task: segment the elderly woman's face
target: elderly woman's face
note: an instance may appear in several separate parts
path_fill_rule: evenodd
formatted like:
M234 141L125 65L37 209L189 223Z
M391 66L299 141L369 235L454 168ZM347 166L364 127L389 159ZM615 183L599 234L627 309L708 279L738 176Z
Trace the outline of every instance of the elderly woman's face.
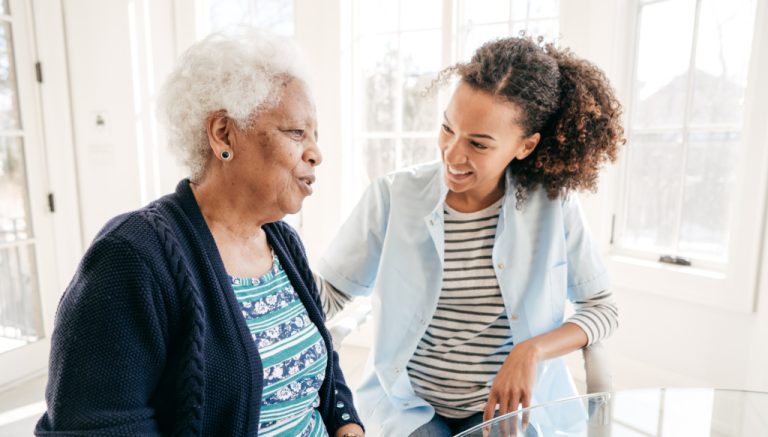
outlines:
M313 168L321 163L322 157L317 144L317 122L315 104L308 88L301 80L285 79L278 84L283 88L279 106L263 111L255 119L254 127L246 133L232 128L231 121L226 123L226 135L217 135L223 140L228 139L229 148L217 150L216 144L212 141L217 165L221 165L224 176L232 189L259 208L267 208L269 215L279 219L286 215L299 212L304 198L312 194L315 177ZM232 154L231 161L220 160L222 150L229 150ZM220 147L226 147L226 141L221 141Z

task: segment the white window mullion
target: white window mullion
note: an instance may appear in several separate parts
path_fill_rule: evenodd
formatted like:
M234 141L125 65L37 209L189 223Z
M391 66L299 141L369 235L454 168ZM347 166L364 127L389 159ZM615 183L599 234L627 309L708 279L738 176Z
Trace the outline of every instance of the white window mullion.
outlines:
M395 121L394 125L396 134L395 141L395 168L398 169L402 167L403 159L403 146L402 142L403 130L403 74L404 74L402 50L402 20L398 16L397 49L397 65L395 83ZM398 11L402 15L402 0L399 0Z
M697 0L694 16L694 25L689 66L684 117L682 133L682 145L679 175L678 179L679 183L677 197L677 208L672 242L673 246L672 253L675 254L679 253L679 244L682 220L683 205L685 190L685 179L688 156L689 138L689 128L691 116L695 77L696 71L696 55L698 40L699 21L701 8L701 0Z

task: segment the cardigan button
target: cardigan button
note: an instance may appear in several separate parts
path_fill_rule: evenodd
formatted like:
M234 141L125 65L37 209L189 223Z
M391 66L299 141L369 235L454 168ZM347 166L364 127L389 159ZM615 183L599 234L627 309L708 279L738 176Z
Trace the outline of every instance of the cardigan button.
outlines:
M430 225L433 226L434 226L434 221L432 220L430 220Z
M512 317L512 319L516 321L519 318L517 314L513 314Z
M398 367L397 367L393 370L395 370L395 373L399 373L400 372L400 368Z
M336 405L337 407L338 408L344 408L344 403L340 401L339 402L338 401Z
M347 421L350 419L350 415L346 413L344 413L343 415L342 413L342 417L341 415L342 420Z

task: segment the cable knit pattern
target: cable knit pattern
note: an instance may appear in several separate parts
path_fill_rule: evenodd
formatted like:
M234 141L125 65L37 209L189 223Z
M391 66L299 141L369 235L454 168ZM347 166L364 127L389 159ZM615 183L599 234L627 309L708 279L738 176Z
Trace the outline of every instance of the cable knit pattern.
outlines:
M242 314L214 240L197 205L187 179L180 182L175 192L142 209L112 219L95 238L60 302L51 339L51 353L46 398L48 409L34 429L37 436L75 437L182 436L257 437L263 384L263 364ZM346 385L324 319L321 303L300 239L293 229L282 221L263 226L268 239L312 322L316 325L329 352L324 381L318 393L321 402L318 410L331 436L342 424L361 423L354 408L352 394Z
M175 435L180 437L197 436L201 435L202 407L204 405L205 363L203 359L205 320L204 311L199 292L190 281L188 275L189 270L184 260L181 249L173 234L173 232L159 212L153 208L148 208L145 212L146 217L156 228L167 259L171 267L171 273L180 296L187 335L184 341L181 364L181 376L178 383L178 388L182 399L179 411L179 418Z

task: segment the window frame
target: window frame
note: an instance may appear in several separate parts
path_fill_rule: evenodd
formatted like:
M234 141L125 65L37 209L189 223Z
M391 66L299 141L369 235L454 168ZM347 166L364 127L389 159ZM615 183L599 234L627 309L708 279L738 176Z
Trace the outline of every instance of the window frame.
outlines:
M395 166L398 170L402 161L403 139L437 138L440 122L436 125L434 131L404 131L402 115L402 53L398 42L398 67L396 81L396 88L394 132L365 132L361 117L364 100L362 95L357 92L361 87L363 79L361 72L359 49L360 33L360 13L359 0L349 0L351 4L351 27L350 47L351 59L349 65L352 80L348 87L349 99L353 120L347 128L349 135L349 144L344 146L344 153L342 205L342 221L346 219L362 194L361 187L357 186L358 179L357 168L365 165L363 149L360 145L367 139L390 138L395 140ZM563 0L559 0L557 17L513 19L513 0L509 0L509 15L505 21L473 24L468 25L464 23L465 0L442 0L442 23L440 28L426 28L414 30L402 30L399 22L397 31L373 33L364 36L385 35L397 35L398 40L403 33L441 30L442 40L440 71L462 60L466 42L465 33L468 28L508 24L508 36L512 36L513 29L516 24L525 23L527 27L530 23L556 20L559 34L562 24ZM446 88L438 90L435 97L438 108L446 108L452 91ZM398 15L401 3L407 0L398 0ZM436 150L435 159L439 158L439 154Z
M748 313L754 312L759 268L764 236L766 200L768 193L768 132L760 122L768 117L768 104L760 101L768 98L768 86L757 79L768 76L768 46L763 29L768 23L768 7L765 2L758 1L747 78L744 107L745 114L741 128L741 142L736 169L737 180L735 184L727 262L723 263L693 258L691 266L680 266L658 262L659 253L620 247L625 232L627 193L629 170L629 142L623 151L615 176L615 190L606 223L611 226L609 247L605 261L615 285L628 289L653 293L696 303ZM627 89L625 107L629 108L624 118L625 132L630 135L630 120L635 107L635 76L638 64L639 46L640 13L643 6L658 3L667 0L633 0L627 10L626 40L631 62L626 63L623 74ZM692 131L686 124L681 132L686 134ZM698 12L702 0L696 0ZM747 193L749 187L756 188Z

